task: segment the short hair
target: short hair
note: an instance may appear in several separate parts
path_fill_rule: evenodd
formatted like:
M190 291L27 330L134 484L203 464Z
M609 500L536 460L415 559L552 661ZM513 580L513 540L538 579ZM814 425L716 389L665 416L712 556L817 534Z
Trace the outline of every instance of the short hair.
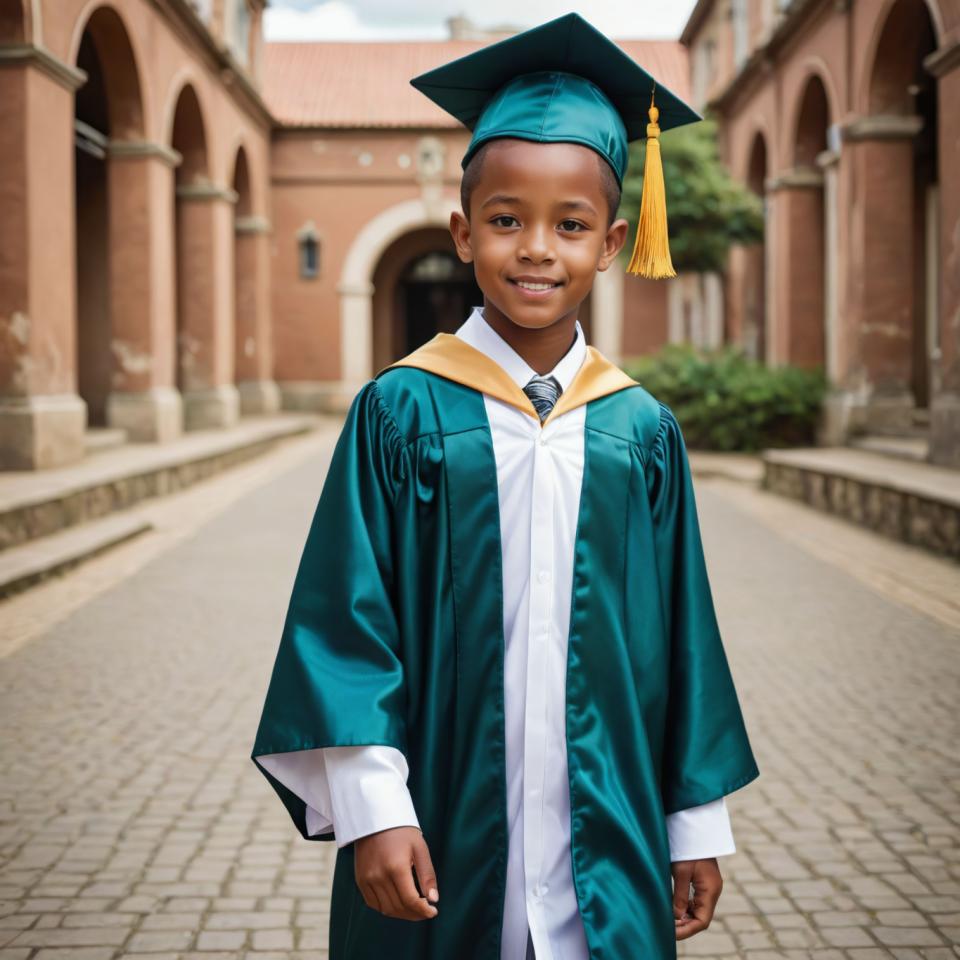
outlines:
M460 196L463 215L470 221L470 199L480 177L485 157L491 144L496 143L496 137L482 144L464 169L460 187ZM607 203L608 213L606 226L608 230L615 218L621 201L621 189L611 166L598 152L592 151L596 157L599 169L601 191Z

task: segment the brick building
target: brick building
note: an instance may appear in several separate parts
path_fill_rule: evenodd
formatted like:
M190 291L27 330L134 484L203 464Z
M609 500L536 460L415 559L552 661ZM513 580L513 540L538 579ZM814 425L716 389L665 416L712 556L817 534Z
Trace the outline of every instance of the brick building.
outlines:
M446 224L459 199L460 162L470 134L408 84L409 77L502 36L472 34L464 21L452 19L450 42L263 44L261 22L265 0L0 0L0 424L0 468L28 469L74 463L106 439L163 442L197 428L228 428L242 417L284 409L342 408L365 378L440 330L452 330L481 299L470 267L457 261ZM683 287L610 272L603 273L581 314L590 339L614 359L661 344L683 295ZM624 41L624 48L683 97L688 87L686 49L675 41Z
M731 252L724 296L725 337L773 363L823 364L831 382L825 440L841 443L855 433L927 439L930 461L960 467L960 177L960 3L955 0L793 0L698 0L680 39L689 48L693 105L715 111L722 128L721 156L736 176L765 199L766 227L764 244Z

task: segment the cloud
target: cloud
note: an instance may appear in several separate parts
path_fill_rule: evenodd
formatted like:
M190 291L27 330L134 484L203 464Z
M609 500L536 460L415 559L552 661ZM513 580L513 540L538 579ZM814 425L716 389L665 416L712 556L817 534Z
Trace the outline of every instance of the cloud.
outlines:
M589 10L584 12L583 4L565 3L554 0L528 0L519 12L515 0L484 0L483 4L466 0L406 0L401 5L394 0L275 0L266 8L264 29L267 40L374 40L445 39L449 36L445 20L449 16L463 15L480 27L512 26L522 30L577 9L602 32L618 38L677 38L696 0L648 0L642 4L621 0L592 0Z

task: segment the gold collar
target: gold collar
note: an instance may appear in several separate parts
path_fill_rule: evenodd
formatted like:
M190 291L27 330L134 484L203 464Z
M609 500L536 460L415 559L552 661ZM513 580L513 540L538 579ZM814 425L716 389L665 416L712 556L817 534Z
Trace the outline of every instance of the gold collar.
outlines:
M539 416L529 397L509 374L486 354L456 335L440 332L430 340L399 360L385 367L376 375L397 366L412 366L434 373L492 396L519 409L539 422ZM638 383L592 346L588 344L584 360L567 389L563 392L543 423L544 427L554 418L580 405Z

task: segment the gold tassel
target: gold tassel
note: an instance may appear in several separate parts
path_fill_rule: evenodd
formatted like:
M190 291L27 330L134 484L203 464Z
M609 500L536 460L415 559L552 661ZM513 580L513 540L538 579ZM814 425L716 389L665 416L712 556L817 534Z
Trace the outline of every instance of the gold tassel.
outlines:
M659 110L654 104L654 95L652 90L651 105L648 112L647 139L640 213L633 252L627 269L629 273L655 279L673 277L677 275L672 264L669 248L665 190L659 141L660 129L658 124Z

